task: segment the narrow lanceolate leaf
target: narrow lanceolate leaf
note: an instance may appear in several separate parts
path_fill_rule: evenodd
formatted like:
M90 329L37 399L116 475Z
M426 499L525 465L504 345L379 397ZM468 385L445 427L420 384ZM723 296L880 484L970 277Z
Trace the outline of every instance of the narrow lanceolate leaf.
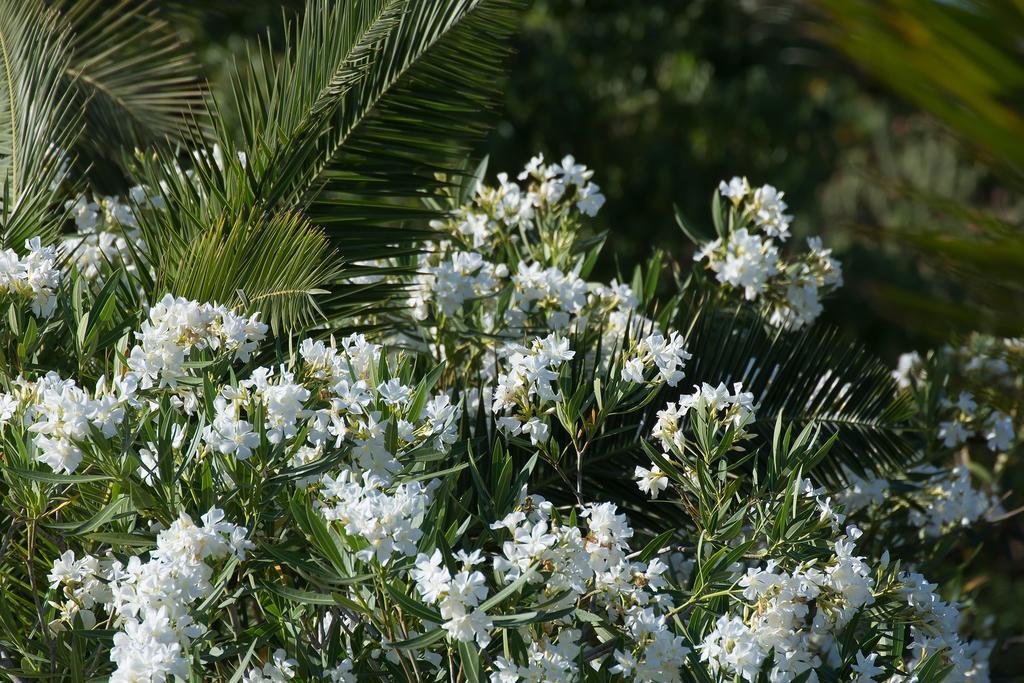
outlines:
M2 226L2 246L20 249L27 238L40 235L45 242L52 241L60 227L62 215L53 209L56 188L64 174L66 154L77 138L78 116L73 110L63 80L69 61L66 47L68 35L58 22L57 15L38 0L0 0L0 194L0 222Z

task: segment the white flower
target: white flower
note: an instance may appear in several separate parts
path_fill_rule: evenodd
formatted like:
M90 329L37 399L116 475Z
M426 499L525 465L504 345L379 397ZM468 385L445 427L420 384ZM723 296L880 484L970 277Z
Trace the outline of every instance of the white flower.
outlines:
M62 274L57 266L58 254L54 246L42 246L39 236L25 241L26 256L20 258L14 251L9 249L0 251L0 290L28 304L36 317L49 318L57 308L56 292L60 286Z
M478 571L469 572L463 571L456 574L451 580L449 596L442 603L442 614L453 601L466 606L476 606L486 598L488 592L484 575Z
M248 421L236 418L229 410L223 410L218 412L213 424L205 428L203 432L203 440L212 448L225 455L232 455L239 460L245 460L251 457L253 450L260 446L260 438L259 433L253 431L253 426Z
M241 681L244 683L283 683L294 678L296 674L297 661L286 657L284 649L277 649L272 656L272 660L264 664L262 668L250 670Z
M325 518L343 524L347 533L361 537L368 542L368 546L355 554L363 562L375 561L381 564L388 564L396 553L406 556L417 556L416 544L424 534L418 524L429 506L430 496L428 489L419 481L399 485L389 491L380 475L367 471L358 477L348 470L336 478L324 475L322 482L324 498L321 511Z
M655 382L664 382L671 386L676 386L683 377L685 364L692 356L685 350L685 339L673 330L667 338L660 333L649 334L638 342L634 357L627 357L622 370L623 380L639 383L645 383L644 372L647 367L653 366L658 372Z
M435 550L433 554L429 557L422 553L417 556L415 567L409 574L417 582L417 589L424 601L431 604L437 602L443 594L447 594L450 589L451 576L447 568L443 566L442 556L439 550Z
M747 197L751 190L749 183L745 177L734 176L728 183L721 181L718 187L719 193L723 196L731 200L734 204L738 204Z
M771 185L764 185L754 191L750 209L757 226L771 237L776 237L784 241L789 235L789 227L793 217L784 213L789 208L783 199L784 194Z
M1012 418L1008 415L994 411L989 418L987 424L985 437L987 441L988 448L993 451L1007 451L1011 446L1015 437L1015 430Z
M601 194L599 186L594 183L590 183L578 189L577 196L576 207L585 215L589 217L595 217L605 202L605 196Z
M756 681L761 665L767 654L751 630L737 617L720 616L714 628L697 648L700 652L701 660L707 662L713 673L729 673L734 672L749 681Z
M945 447L950 448L956 448L967 442L974 434L972 430L968 428L964 422L958 419L939 422L939 430L938 437L942 440Z
M746 300L754 300L766 289L769 278L778 273L779 254L771 240L764 240L761 236L751 233L745 228L740 228L729 235L726 241L716 240L707 245L694 256L695 260L707 260L718 281L743 290Z
M866 656L862 652L858 651L856 657L856 662L852 667L852 672L856 676L851 680L855 683L872 683L877 677L885 672L883 668L875 664L877 653L872 653Z
M528 419L521 427L522 433L530 435L531 444L538 445L543 444L548 441L550 434L550 426L543 420L537 417Z
M462 642L471 642L475 640L480 648L486 647L491 641L490 630L494 627L491 619L483 610L476 608L468 610L460 606L447 615L447 620L443 625L444 630L448 633L450 638Z
M656 499L659 493L668 487L668 476L655 464L651 469L647 469L640 466L636 466L634 476L637 481L637 486L641 491L650 495L652 499Z
M402 384L398 378L394 378L382 383L377 388L377 392L386 404L393 406L402 406L409 402L412 395L412 388Z
M331 683L356 683L358 680L354 673L354 662L349 658L347 658L338 665L326 671L327 676Z

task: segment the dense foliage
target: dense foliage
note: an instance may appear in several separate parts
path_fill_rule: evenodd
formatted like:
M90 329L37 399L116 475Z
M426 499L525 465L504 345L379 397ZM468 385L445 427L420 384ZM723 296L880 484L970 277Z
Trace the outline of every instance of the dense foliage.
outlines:
M686 267L660 253L606 283L592 276L604 243L593 222L607 204L598 174L573 157L534 157L514 176L465 163L464 149L486 129L478 115L492 93L517 4L500 0L310 0L280 59L268 45L231 82L242 135L231 134L216 105L202 111L192 77L152 79L185 57L156 16L123 8L130 20L104 28L164 36L162 52L92 53L81 29L110 21L100 2L49 10L40 2L1 1L3 249L0 253L0 528L0 670L13 678L137 681L433 680L848 681L985 681L998 638L961 588L978 530L1005 517L998 478L1015 463L1021 414L1023 342L982 336L887 366L818 320L842 281L842 265L816 236L796 246L785 193L741 176L717 183L707 221L680 219L679 253L695 253Z

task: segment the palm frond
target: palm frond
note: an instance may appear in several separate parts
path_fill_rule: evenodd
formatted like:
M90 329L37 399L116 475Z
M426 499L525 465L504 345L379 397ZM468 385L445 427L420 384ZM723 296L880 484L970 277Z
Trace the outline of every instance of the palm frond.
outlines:
M258 216L229 224L216 224L184 241L168 232L145 232L147 246L161 256L152 262L156 269L153 291L166 292L199 300L236 304L266 312L275 333L287 327L308 324L322 318L314 298L324 293L338 266L331 247L323 233L299 214L283 213L268 217Z
M630 509L631 517L648 521L661 513L659 506L651 507L632 479L633 467L650 463L640 442L649 438L659 410L683 394L692 393L692 385L742 382L743 390L754 394L756 419L747 428L754 438L746 448L770 453L777 419L796 433L809 423L820 427L822 440L838 433L838 438L812 475L832 484L846 480L845 468L859 474L905 467L915 459L910 419L913 409L910 399L898 391L887 367L855 342L842 338L836 330L818 325L795 331L776 330L748 309L731 307L710 297L689 299L682 307L675 326L685 333L687 350L692 354L683 382L676 388L665 387L644 409L644 417L638 429L634 417L621 423L609 422L605 434L589 446L583 472L584 491L600 491ZM569 495L552 475L547 494L557 501ZM595 378L573 376L572 386L590 386ZM611 380L602 376L602 385Z
M368 229L392 228L391 240L400 240L397 230L407 221L428 219L437 213L419 201L411 205L400 200L427 198L465 173L464 157L471 144L487 131L487 120L480 117L497 95L509 38L515 27L516 0L464 0L460 2L413 2L398 28L389 35L377 61L385 68L372 70L350 99L374 104L365 115L351 119L350 128L322 177L323 183L308 194L310 217L324 227L345 253L369 259L387 255L386 244L368 244L359 234Z
M1020 36L1024 28L1024 7L1018 2L988 2L984 0L966 0L958 2L852 2L848 0L815 0L814 4L824 12L822 18L809 26L814 34L847 55L863 71L915 105L937 117L968 142L1009 181L1019 187L1024 181L1024 150L1019 142L1024 131L1024 115L1019 107L1024 78L1024 64Z
M0 179L2 183L2 242L5 247L21 248L25 239L37 235L50 242L60 229L61 214L53 209L57 188L65 174L66 156L78 135L78 119L62 82L69 61L65 48L69 34L61 26L55 13L47 9L37 0L1 0L0 5Z
M377 0L333 2L309 0L303 19L290 29L285 55L278 61L268 44L254 55L255 68L235 80L234 91L242 127L241 153L199 154L184 172L165 150L143 160L140 173L149 187L159 188L165 202L178 215L157 217L149 232L171 231L161 242L189 244L214 226L232 226L300 212L329 238L343 262L360 271L359 262L406 252L434 234L426 222L442 209L422 203L460 174L468 144L485 131L479 116L494 95L517 0ZM348 315L372 302L385 307L390 285L351 281L354 270L337 269L326 304L330 318ZM213 125L221 149L236 149L214 110ZM252 284L240 280L234 285L250 297L259 296ZM154 254L155 261L187 253L182 250L164 252L162 246ZM307 291L306 286L278 283L280 292ZM405 224L412 218L421 220L417 228ZM189 144L201 147L204 142L196 136ZM309 258L309 254L294 253L291 258Z
M816 324L797 331L771 329L764 320L744 311L699 304L692 309L686 344L693 356L686 373L693 382L742 382L744 390L752 392L759 407L752 428L768 444L779 416L797 430L812 422L821 426L827 436L838 432L839 438L822 465L824 475L841 480L843 465L858 473L877 472L906 465L915 453L907 437L913 407L907 397L899 393L888 368L859 344L840 335L836 329Z
M322 225L348 258L369 259L387 255L397 242L408 243L424 235L399 229L403 220L428 218L435 213L414 200L428 197L443 184L438 174L457 174L468 146L486 130L478 118L494 96L517 3L510 0L376 0L369 2L309 2L304 19L292 31L287 55L275 65L269 45L260 50L251 79L234 87L252 179L250 194L240 199L279 208L305 206L316 223Z
M183 140L183 129L201 129L206 121L205 87L196 64L172 25L151 0L88 0L82 1L62 0L56 5L62 13L61 19L70 34L70 57L65 79L74 94L76 104L83 112L83 121L89 133L80 142L80 157L92 166L91 175L109 165L119 166L125 152Z
M243 145L249 160L252 182L243 201L279 207L303 206L350 261L375 259L391 255L396 246L407 246L434 234L424 226L437 212L421 203L460 171L466 150L486 129L478 114L487 109L496 92L517 5L513 0L376 0L357 3L309 2L303 20L293 29L286 56L277 64L268 45L262 47L248 81L235 83L235 99L244 126ZM423 227L415 231L406 224L414 219Z
M1018 2L990 2L975 0L951 3L852 2L848 0L816 0L811 4L820 10L807 25L813 34L846 56L857 69L940 122L1010 190L1024 189L1024 150L1019 142L1024 131L1021 95L1024 84L1024 62L1020 36L1024 28L1024 7ZM950 323L963 331L981 329L1012 336L1024 328L1019 282L1021 224L1008 224L988 212L975 208L981 197L954 199L943 189L921 189L913 175L903 181L883 169L883 177L867 177L881 194L911 201L923 218L902 221L895 214L882 220L883 225L856 226L860 231L909 249L924 263L921 272L942 274L926 293L889 283L871 288L876 305L895 321L939 339L948 339Z

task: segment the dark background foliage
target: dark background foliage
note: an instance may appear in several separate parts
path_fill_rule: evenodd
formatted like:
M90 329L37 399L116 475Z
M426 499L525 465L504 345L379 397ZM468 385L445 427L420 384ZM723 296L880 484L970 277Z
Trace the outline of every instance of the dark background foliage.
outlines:
M596 275L611 276L661 247L687 269L691 248L675 223L673 206L698 225L709 221L710 197L719 180L737 174L785 190L798 237L819 233L843 261L847 284L827 307L826 319L892 364L901 351L930 348L974 329L1012 336L1024 332L1024 242L1021 238L1024 134L1024 14L1019 3L979 0L898 2L743 0L535 0L525 13L493 131L480 153L491 155L491 171L515 171L536 151L554 159L570 152L593 169L609 200L595 227L607 231L610 245ZM278 15L299 9L298 0L167 0L185 35L198 47L214 92L224 93L226 68L267 26L279 27ZM1006 631L1023 633L1021 614L996 607L1024 600L1024 584L1013 576L1024 562L1020 525L988 543L992 569L967 576ZM1010 675L1016 668L1010 642L993 657L994 677ZM1024 489L1024 475L1016 473L1007 484Z
M1013 335L1024 327L1024 308L1014 270L1022 263L1018 235L1003 236L1018 245L1012 257L967 256L979 222L993 220L1017 232L1024 207L1020 199L1015 157L1000 165L990 139L978 141L932 108L920 110L920 73L907 66L892 78L886 65L907 61L906 48L887 46L872 34L888 4L878 3L879 19L857 2L783 2L779 0L655 0L638 4L611 0L535 0L525 14L493 132L480 154L490 154L492 170L516 170L536 151L553 158L570 153L593 168L609 200L595 226L610 235L603 272L611 275L661 246L686 264L688 247L674 220L673 205L691 222L708 222L709 199L718 180L738 173L785 190L799 235L821 234L843 259L848 281L827 316L889 360L908 348L926 348L951 333L984 328ZM297 0L255 0L244 3L176 0L183 32L197 44L215 91L224 87L225 69L267 26L280 27L277 17L300 9ZM917 35L923 62L936 43L917 34L939 25L928 12L947 4L921 0L916 15L903 8L892 24ZM1013 22L996 27L998 4L970 3L980 17L974 28L988 38L1015 30ZM857 52L863 42L878 41L880 55ZM1010 76L1001 100L1021 93ZM994 271L1006 276L1003 283L983 276ZM936 230L950 243L935 245ZM1019 139L1006 142L1008 156ZM953 41L946 33L933 40Z

